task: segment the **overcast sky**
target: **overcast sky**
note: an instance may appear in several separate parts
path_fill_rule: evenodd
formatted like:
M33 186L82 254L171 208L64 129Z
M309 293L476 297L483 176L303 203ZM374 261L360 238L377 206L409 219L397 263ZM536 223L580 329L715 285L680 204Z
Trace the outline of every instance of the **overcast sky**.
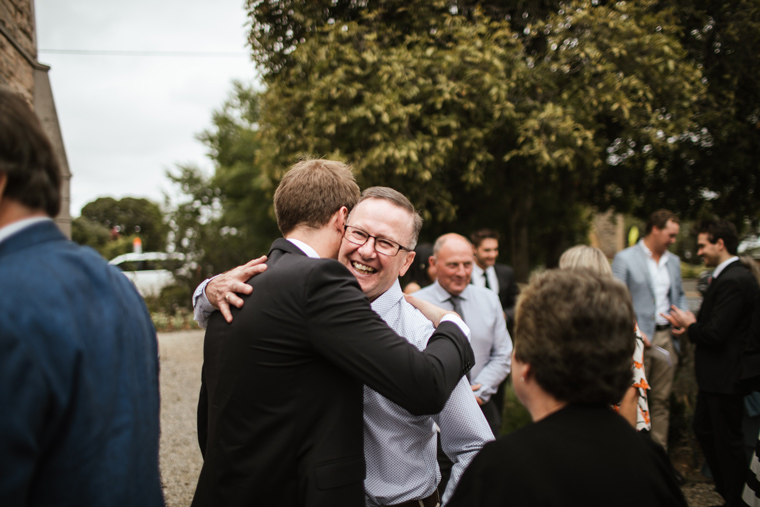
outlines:
M98 197L145 197L162 204L164 192L174 192L164 173L179 163L195 163L211 171L205 147L193 136L210 126L212 111L221 106L230 92L233 78L251 82L257 76L246 45L248 21L241 0L175 0L118 2L109 0L35 0L39 61L51 66L50 77L69 165L73 175L71 180L72 216L78 216L82 207ZM232 53L228 56L131 56L51 53L43 50L68 50L132 52Z

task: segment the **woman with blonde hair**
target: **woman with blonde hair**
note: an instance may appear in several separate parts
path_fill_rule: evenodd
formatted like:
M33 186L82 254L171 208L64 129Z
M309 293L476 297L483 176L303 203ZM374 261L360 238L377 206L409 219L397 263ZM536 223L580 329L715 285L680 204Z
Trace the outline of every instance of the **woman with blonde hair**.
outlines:
M644 344L637 325L634 330L636 345L633 356L633 364L632 369L633 377L631 386L626 392L623 398L616 408L620 414L624 417L639 431L645 430L650 431L651 427L646 390L650 389L645 376L643 360ZM559 269L585 269L600 275L612 277L612 272L609 262L603 253L597 248L585 245L576 245L565 251L559 261Z

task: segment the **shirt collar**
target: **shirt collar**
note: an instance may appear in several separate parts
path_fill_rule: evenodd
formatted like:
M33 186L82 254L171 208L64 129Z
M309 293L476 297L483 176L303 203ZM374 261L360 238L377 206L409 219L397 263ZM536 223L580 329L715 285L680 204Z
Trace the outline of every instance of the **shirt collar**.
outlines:
M0 243L1 243L11 236L26 228L41 222L48 221L52 221L52 219L46 216L42 217L34 217L20 220L12 223L4 227L0 228Z
M437 279L432 286L434 291L438 297L440 301L446 301L453 296L445 289L439 284ZM466 285L468 286L457 296L462 300L466 300L468 292L470 289L471 284Z
M482 277L485 272L485 270L483 269L475 263L473 261L473 269L471 277L472 278L476 277L474 276L478 276Z
M719 264L714 270L712 275L713 279L717 278L724 269L731 263L739 260L739 256L733 256Z
M643 249L646 254L648 258L654 260L652 251L646 246L642 238L639 242L639 243ZM661 262L665 261L666 262L667 261L670 254L669 250L665 250L665 251L661 256L660 260Z
M302 241L294 238L285 238L290 242L296 246L308 256L308 257L317 259L320 258L319 254L310 246Z
M392 286L382 294L375 299L371 304L372 309L382 318L385 319L386 314L403 298L403 293L399 282L397 279Z

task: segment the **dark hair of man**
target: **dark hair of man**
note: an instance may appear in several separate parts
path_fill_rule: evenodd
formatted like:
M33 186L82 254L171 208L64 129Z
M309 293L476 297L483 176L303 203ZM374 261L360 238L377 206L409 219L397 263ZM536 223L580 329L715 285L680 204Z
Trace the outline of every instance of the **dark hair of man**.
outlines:
M283 177L275 192L274 199L274 208L278 226L283 235L286 235L298 226L303 225L315 229L322 228L343 205L350 211L359 199L360 191L349 166L341 162L319 159L310 159L298 162Z
M404 246L411 249L415 248L423 224L423 220L421 216L416 210L412 203L401 193L389 187L383 187L377 186L365 189L362 193L357 205L367 199L380 199L385 200L408 212L413 220L413 224L411 236Z
M7 175L7 183L1 199L11 199L33 210L43 210L51 217L57 216L61 206L61 170L56 156L38 118L23 97L6 87L0 85L0 173Z
M470 235L470 239L475 248L479 247L483 240L488 239L494 239L498 241L500 240L500 234L496 231L492 229L485 228L474 232Z
M530 365L536 381L545 391L560 401L571 403L617 403L631 383L631 358L635 347L634 326L635 318L629 292L623 284L608 276L601 276L589 270L550 270L533 276L528 286L521 292L516 311L515 342L515 359Z
M668 221L671 221L677 224L679 223L678 217L671 211L665 209L661 209L652 213L646 223L645 235L648 235L655 226L659 229L664 229Z
M723 219L713 219L711 220L703 221L697 224L696 229L697 234L706 233L708 241L713 244L717 243L718 239L722 239L727 252L732 255L737 255L738 243L738 234L736 228L733 223Z

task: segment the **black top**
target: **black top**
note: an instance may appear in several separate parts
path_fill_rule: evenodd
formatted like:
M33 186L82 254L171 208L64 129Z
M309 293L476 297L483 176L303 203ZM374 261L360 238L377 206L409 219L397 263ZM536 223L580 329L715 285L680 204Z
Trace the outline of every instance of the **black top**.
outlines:
M635 431L622 417L606 406L570 405L535 423L486 445L473 461L463 476L448 506L453 507L499 506L520 507L610 506L623 507L664 506L688 506L674 477L665 451L645 436Z

